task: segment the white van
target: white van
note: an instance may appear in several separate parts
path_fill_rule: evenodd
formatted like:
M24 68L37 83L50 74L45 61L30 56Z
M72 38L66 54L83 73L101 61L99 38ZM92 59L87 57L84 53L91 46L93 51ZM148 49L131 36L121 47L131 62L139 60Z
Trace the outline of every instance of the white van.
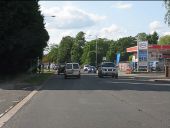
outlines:
M77 76L75 77L80 78L80 68L78 63L67 63L65 67L65 79L68 77L73 76Z

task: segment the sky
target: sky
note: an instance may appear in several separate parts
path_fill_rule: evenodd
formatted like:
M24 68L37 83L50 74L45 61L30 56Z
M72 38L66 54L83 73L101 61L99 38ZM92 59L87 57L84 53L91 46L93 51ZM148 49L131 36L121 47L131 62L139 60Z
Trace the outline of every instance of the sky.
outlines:
M166 35L170 35L170 27L164 23L164 18L166 11L163 1L39 1L40 9L43 16L44 14L44 19L45 27L49 34L50 38L48 42L49 45L55 44L59 44L63 36L70 36L75 37L78 32L83 31L85 34L86 40L89 40L97 38L104 38L116 40L123 37L131 36L135 36L139 33L144 32L147 34L152 34L155 30L159 35L160 37Z

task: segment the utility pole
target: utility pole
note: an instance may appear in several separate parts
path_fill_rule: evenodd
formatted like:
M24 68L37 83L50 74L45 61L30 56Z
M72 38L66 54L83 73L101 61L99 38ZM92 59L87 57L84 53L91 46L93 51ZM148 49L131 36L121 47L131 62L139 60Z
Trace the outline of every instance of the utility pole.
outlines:
M97 62L98 58L97 54L98 52L97 48L98 50L97 40L97 38L98 40L97 35L95 35L96 41L96 63L95 61L96 65L97 68ZM91 36L93 35L89 35L87 36Z
M97 35L96 37L96 68L97 66Z

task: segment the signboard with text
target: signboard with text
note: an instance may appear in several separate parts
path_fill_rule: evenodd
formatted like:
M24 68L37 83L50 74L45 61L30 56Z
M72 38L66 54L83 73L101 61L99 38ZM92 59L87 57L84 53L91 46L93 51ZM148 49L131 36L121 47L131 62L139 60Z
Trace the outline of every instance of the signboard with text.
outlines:
M143 42L138 42L138 70L142 69L143 70L147 70L148 68L148 41L141 41Z

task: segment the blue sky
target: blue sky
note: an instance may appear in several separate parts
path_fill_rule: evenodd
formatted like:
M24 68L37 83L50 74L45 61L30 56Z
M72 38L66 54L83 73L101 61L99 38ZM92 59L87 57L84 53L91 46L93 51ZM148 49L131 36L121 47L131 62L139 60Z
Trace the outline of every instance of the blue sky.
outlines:
M76 34L80 31L86 32L86 39L93 39L97 37L112 39L116 40L122 37L130 36L134 36L141 32L144 32L148 34L152 33L154 31L158 32L159 36L170 35L170 27L164 23L164 16L166 12L163 1L39 1L40 8L45 18L46 28L50 36L49 44L59 44L62 37L67 35L75 37ZM50 17L54 15L56 17Z

